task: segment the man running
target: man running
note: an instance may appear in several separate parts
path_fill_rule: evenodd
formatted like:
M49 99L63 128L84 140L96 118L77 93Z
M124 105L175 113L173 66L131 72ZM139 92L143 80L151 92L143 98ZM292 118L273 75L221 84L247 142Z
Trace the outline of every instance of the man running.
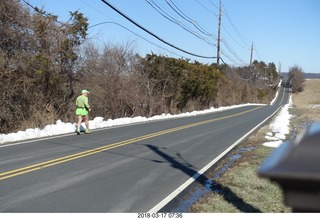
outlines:
M85 132L86 134L90 134L91 132L91 130L89 128L89 115L88 115L91 110L88 101L88 97L89 91L85 90L82 90L82 96L81 94L78 98L77 96L76 103L77 108L76 110L76 114L78 118L77 129L77 135L80 135L80 127L84 116L86 129Z

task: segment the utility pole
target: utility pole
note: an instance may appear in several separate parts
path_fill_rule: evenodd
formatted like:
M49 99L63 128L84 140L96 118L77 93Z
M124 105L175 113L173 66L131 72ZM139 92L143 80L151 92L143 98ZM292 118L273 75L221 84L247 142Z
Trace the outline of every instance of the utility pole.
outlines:
M250 73L252 70L251 71L252 66L252 62L253 50L253 41L252 43L251 49L250 62Z
M220 34L221 18L222 14L221 9L221 4L222 6L221 0L220 0L219 5L219 12L218 27L218 32L217 47L217 66L219 66L220 62Z
M283 63L279 62L279 67L278 68L279 70L278 75L278 79L281 79L281 70L282 64Z

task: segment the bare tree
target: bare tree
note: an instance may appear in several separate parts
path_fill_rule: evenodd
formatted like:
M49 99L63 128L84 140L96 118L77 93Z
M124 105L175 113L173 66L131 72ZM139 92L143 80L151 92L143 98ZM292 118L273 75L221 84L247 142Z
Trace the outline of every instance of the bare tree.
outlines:
M291 81L292 91L293 93L302 92L304 89L303 84L305 80L304 78L304 74L301 68L297 66L296 66L289 68L289 80Z
M132 50L130 43L122 46L106 45L100 50L92 44L88 43L84 48L82 54L82 67L80 72L79 82L77 83L78 91L80 91L81 87L85 87L93 91L91 100L94 107L92 114L102 116L108 118L117 118L123 116L131 116L137 113L137 106L138 102L137 98L139 90L139 85L136 77L133 76L135 71L133 67L136 60L135 55Z
M0 2L0 77L0 90L3 96L1 100L0 111L0 132L8 132L17 129L32 127L41 127L60 118L68 118L68 113L70 104L70 100L73 96L74 65L77 59L76 50L81 43L82 39L86 36L87 21L82 14L77 12L71 13L71 20L62 24L56 22L56 16L50 15L44 17L42 11L37 11L32 14L16 0L4 0Z

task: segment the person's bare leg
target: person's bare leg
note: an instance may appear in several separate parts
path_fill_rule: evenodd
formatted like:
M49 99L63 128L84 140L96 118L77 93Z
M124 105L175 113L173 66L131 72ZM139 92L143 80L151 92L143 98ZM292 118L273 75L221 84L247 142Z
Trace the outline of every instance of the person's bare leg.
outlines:
M91 130L89 128L89 116L87 115L86 114L85 119L86 132L87 134L91 133Z
M82 120L82 116L80 115L78 115L78 119L77 128L77 132L78 136L80 133L80 129Z

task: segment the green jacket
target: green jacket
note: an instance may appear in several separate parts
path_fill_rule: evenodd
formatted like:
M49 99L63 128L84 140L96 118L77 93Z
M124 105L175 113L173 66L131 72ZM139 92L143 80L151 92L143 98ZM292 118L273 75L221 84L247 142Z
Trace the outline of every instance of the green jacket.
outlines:
M86 108L87 110L91 107L90 106L88 102L88 97L87 97L83 95L79 96L76 100L76 104L77 108Z

